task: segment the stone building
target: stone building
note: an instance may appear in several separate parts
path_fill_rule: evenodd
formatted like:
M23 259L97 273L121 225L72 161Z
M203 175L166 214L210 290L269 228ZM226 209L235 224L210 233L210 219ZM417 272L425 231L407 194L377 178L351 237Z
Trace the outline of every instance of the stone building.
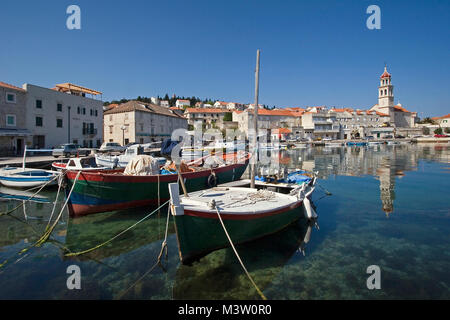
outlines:
M116 142L122 145L134 142L142 144L156 141L160 141L170 136L175 129L187 129L187 119L181 115L165 107L136 101L130 101L105 112L103 117L104 119L104 141L111 142Z
M26 139L30 135L30 131L27 130L26 121L26 101L27 97L25 89L20 88L0 81L0 156L21 154L24 148Z

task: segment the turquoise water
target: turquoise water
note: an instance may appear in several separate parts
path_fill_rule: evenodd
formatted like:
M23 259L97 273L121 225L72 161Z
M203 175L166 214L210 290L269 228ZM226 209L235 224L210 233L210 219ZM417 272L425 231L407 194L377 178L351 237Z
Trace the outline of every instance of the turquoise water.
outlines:
M269 299L450 299L450 202L449 198L450 146L437 144L420 145L326 148L319 147L286 151L270 154L282 164L270 163L274 170L304 169L319 171L319 186L313 196L319 218L319 229L311 226L303 219L279 233L245 245L238 246L238 250L255 282ZM167 213L167 207L105 246L90 253L74 258L63 257L67 250L74 252L90 248L111 238L149 213L151 209L102 213L71 220L65 210L49 241L43 245L21 254L19 252L37 240L46 228L56 194L55 188L42 194L42 202L29 202L23 205L22 201L3 199L0 203L0 213L18 207L10 216L0 216L0 263L6 262L0 270L0 299L259 299L258 295L243 272L231 249L224 249L213 252L191 266L179 264L176 234L171 220L169 225L167 259L164 255L161 265L155 265L164 237ZM81 290L67 290L67 267L75 264L81 268ZM369 265L380 266L381 286L380 290L369 290L366 285ZM58 214L64 199L60 197L55 215ZM323 189L330 191L333 195L327 197Z

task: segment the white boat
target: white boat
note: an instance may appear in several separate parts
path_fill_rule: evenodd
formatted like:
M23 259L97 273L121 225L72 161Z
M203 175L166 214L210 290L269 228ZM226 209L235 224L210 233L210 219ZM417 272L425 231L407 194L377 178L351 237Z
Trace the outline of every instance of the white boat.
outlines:
M58 173L54 171L48 170L28 168L5 167L0 169L0 183L5 186L9 187L20 188L28 188L41 186L45 184L52 185L57 183L56 177Z
M326 142L325 145L325 147L339 147L343 146L343 143L339 142Z
M246 147L245 142L241 141L216 141L204 147L205 150L218 149L226 149L228 153L229 152L237 151L241 150L245 150Z
M22 167L11 167L7 166L0 169L0 183L5 186L9 187L18 188L28 188L37 187L45 185L52 185L57 184L57 177L58 173L53 171L49 170L30 168L26 168L26 158L27 152L48 152L52 150L40 149L27 149L27 145L24 148L23 162Z
M109 167L97 165L95 158L91 157L87 157L89 158L74 158L65 163L63 162L53 162L51 167L58 171L67 170L84 171L101 170L110 169Z
M387 145L398 145L401 143L397 141L389 141L388 140Z
M310 201L311 195L315 187L315 177L309 183L305 183L292 190L288 195L263 189L236 187L217 187L190 193L186 196L180 195L178 183L169 184L169 190L171 198L171 211L174 219L180 258L183 263L188 263L201 257L210 252L230 245L225 232L229 235L235 245L258 239L281 230L292 223L303 217L315 222L317 216ZM220 220L224 220L225 230L221 226Z
M125 168L130 161L137 155L143 154L143 149L139 144L130 146L126 149L124 154L117 155L107 154L95 154L95 161L98 167L103 167L112 169L115 168ZM166 162L166 158L162 157L156 157L160 164L162 165Z
M369 141L368 144L369 146L380 145L385 143L381 141L380 141Z

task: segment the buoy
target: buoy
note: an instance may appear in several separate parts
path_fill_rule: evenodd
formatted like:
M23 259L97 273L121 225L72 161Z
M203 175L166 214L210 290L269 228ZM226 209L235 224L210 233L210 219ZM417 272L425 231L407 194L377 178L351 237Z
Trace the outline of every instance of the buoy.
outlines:
M318 217L311 204L310 200L306 197L304 197L303 202L303 206L305 210L305 217L309 219L315 219Z

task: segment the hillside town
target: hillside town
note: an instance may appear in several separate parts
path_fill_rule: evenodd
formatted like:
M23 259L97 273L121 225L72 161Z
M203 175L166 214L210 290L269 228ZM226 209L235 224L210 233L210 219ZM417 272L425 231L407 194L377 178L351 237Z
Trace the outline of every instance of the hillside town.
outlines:
M19 87L0 81L0 154L20 154L25 147L39 149L50 149L65 143L72 143L87 148L99 148L103 142L115 142L121 145L159 141L171 136L172 131L179 128L191 130L199 123L203 130L217 129L223 132L229 129L241 131L247 138L252 127L255 105L235 102L217 101L213 103L196 102L193 106L188 99L177 99L172 106L168 100L152 97L149 103L137 100L133 100L118 104L102 102L102 92L70 83L57 84L52 88L46 88L27 83ZM450 115L434 118L426 123L420 123L417 112L409 110L400 103L394 103L394 87L391 74L385 68L379 79L378 100L374 105L359 109L343 107L312 106L298 107L270 108L258 104L258 129L266 132L268 137L283 140L305 140L310 141L363 139L369 137L377 139L418 136L432 133L440 128L442 132L448 132L450 125Z

